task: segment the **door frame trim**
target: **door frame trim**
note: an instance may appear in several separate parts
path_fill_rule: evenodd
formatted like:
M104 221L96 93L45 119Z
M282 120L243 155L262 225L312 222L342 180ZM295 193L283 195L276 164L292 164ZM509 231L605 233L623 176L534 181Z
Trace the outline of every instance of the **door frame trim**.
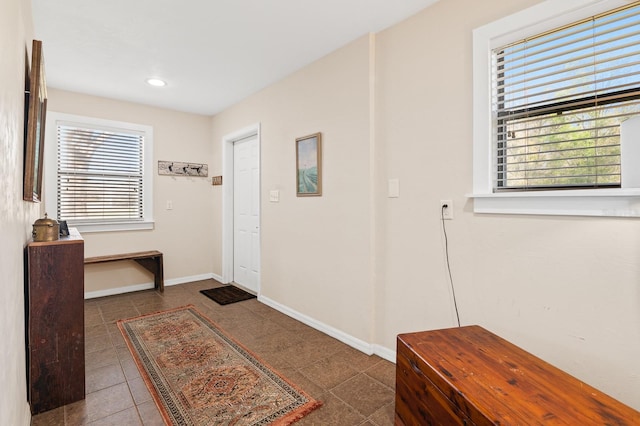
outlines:
M258 148L258 155L260 166L260 188L261 186L262 165L261 162L261 127L260 122L258 122L224 136L222 142L222 161L224 181L223 186L222 209L222 275L223 283L230 283L233 279L234 255L233 257L234 243L234 229L233 208L234 186L234 151L233 146L235 142L251 136L255 134L257 138ZM257 285L258 293L260 293L260 288L261 274L259 274ZM258 208L261 222L261 204ZM261 235L262 229L260 228L259 240L261 240ZM262 260L258 259L259 266ZM261 200L261 193L258 198Z

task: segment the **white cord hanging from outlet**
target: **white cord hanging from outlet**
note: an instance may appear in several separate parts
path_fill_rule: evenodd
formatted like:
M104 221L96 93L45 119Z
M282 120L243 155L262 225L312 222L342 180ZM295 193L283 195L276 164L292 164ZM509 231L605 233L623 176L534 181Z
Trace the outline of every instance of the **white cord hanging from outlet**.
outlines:
M452 200L441 200L440 203L440 209L443 221L444 220L453 220L454 216L453 215L453 204Z

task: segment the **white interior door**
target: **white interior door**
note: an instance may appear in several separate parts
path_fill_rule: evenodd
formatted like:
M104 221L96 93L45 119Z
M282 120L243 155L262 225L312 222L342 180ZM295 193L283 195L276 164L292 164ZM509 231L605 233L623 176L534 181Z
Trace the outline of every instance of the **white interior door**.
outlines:
M259 148L257 134L250 137L234 142L233 146L234 158L233 204L234 242L233 281L251 291L258 293L260 250L260 177Z

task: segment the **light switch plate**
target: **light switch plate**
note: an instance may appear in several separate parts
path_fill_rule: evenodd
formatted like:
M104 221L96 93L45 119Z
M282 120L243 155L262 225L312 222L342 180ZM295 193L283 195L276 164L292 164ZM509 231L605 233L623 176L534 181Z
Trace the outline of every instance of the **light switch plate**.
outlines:
M269 201L272 202L279 202L279 190L271 190L269 194Z
M395 178L393 178L388 180L388 197L391 198L398 198L399 196L399 179Z

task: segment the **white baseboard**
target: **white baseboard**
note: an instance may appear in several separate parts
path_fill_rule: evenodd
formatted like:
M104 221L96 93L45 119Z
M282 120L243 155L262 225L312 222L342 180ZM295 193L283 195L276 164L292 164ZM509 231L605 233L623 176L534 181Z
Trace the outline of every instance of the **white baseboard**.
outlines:
M396 363L396 352L392 350L377 344L371 344L350 335L342 331L292 309L264 296L259 295L258 300L282 313L291 317L348 345L368 355L376 355L392 363ZM109 296L150 289L154 289L154 283L150 282L136 285L113 288L102 290L89 292L85 292L85 299L89 299ZM224 282L221 276L213 273L177 278L165 280L165 286L170 286L208 279L214 279L224 284Z
M119 287L89 292L85 292L84 297L86 299L90 299L115 295L144 290L153 289L155 284L151 282L136 285ZM164 281L164 286L172 286L197 281L209 279L214 279L221 282L221 277L213 273L204 274L184 277L168 279Z
M223 277L214 273L211 273L211 278L212 278L224 284L228 284L229 283L225 283Z
M24 419L23 424L26 426L28 426L32 424L31 420L32 418L30 406L25 400L24 402L24 406L22 419Z
M259 295L258 298L259 301L277 310L282 313L291 317L348 345L368 355L377 355L391 362L396 363L396 358L395 351L383 347L379 345L371 344L348 334L340 330L305 315L264 296Z
M395 364L396 362L396 351L391 349L389 349L380 345L374 344L373 347L374 353L380 357L386 360Z
M84 297L86 299L90 299L103 297L126 293L152 289L154 288L154 284L153 282L147 283L129 286L113 288L88 292L85 292Z
M170 286L187 283L204 280L211 279L215 279L219 281L216 274L210 273L206 273L208 274L204 274L184 277L170 279L165 281L165 286Z

